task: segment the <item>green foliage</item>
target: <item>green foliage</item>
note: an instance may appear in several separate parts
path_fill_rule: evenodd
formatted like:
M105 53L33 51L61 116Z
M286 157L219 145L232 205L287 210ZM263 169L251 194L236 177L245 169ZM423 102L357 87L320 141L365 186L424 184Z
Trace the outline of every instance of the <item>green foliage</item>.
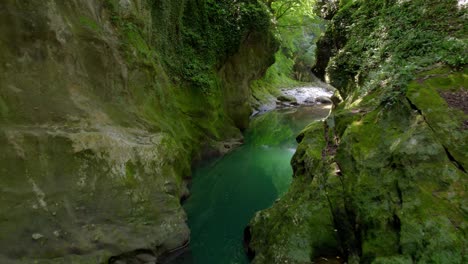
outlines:
M269 80L287 87L298 83L293 80L302 81L311 81L310 69L315 63L315 44L322 30L322 23L313 12L313 7L316 0L277 0L273 1L266 1L267 5L271 8L276 26L279 40L281 44L281 48L276 56L277 62L276 69L279 80ZM287 68L282 65L288 64ZM285 81L287 77L289 81Z
M334 39L333 51L336 56L330 61L327 71L333 84L346 96L363 94L381 87L387 90L382 101L391 102L388 97L394 97L404 93L408 82L413 79L416 72L436 63L443 63L452 67L460 67L468 62L468 52L466 8L458 8L456 0L418 0L401 2L385 0L367 1L355 0L353 1L342 1L342 6L334 17L326 34ZM355 87L359 87L357 93Z
M221 1L207 0L198 2L187 1L181 10L161 10L160 6L157 1L153 1L153 12L162 16L167 12L183 12L182 20L174 21L178 30L173 33L172 37L159 39L156 48L165 55L165 63L176 79L187 83L191 87L202 89L206 92L214 87L214 74L213 69L219 67L226 59L237 51L243 39L251 31L268 32L270 25L270 15L265 6L258 2L249 0L235 1L225 0ZM166 25L155 24L157 31L165 31Z
M252 87L254 98L259 102L265 101L272 96L276 96L280 95L279 88L298 86L303 81L311 81L310 76L310 69L315 62L315 43L321 31L321 23L312 12L313 8L314 0L274 0L272 1L264 1L271 11L273 15L273 20L276 26L277 37L280 42L281 47L275 55L275 62L267 71L265 75L262 79L253 82Z
M269 10L261 2L254 0L231 1L227 0L217 1L212 0L194 1L177 0L175 4L159 0L150 0L151 12L153 19L153 25L145 25L134 15L123 16L119 14L118 5L115 0L106 0L106 6L111 12L112 21L126 33L127 41L126 45L137 48L138 53L147 59L148 64L152 64L151 61L161 61L168 70L173 81L188 87L199 89L208 94L211 90L216 89L215 74L214 69L218 68L227 58L237 52L244 37L251 31L269 32L271 23ZM129 53L130 57L135 55ZM147 37L142 39L142 35Z

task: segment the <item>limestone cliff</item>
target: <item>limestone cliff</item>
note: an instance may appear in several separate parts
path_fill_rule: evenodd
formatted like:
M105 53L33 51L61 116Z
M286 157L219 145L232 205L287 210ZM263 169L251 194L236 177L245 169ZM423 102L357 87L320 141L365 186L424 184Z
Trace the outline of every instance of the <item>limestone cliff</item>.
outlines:
M467 263L467 222L468 216L466 191L467 185L468 150L467 72L467 8L456 0L432 1L370 1L350 0L346 1L320 1L338 5L336 10L324 7L325 16L331 19L326 32L319 43L318 62L315 72L330 81L340 92L335 96L343 98L325 121L311 124L298 137L299 146L293 158L294 180L289 192L270 208L260 212L255 216L246 232L250 241L250 253L255 256L253 263L311 263L325 259L333 263L457 263Z
M250 81L259 77L271 63L277 45L270 31L268 11L256 1L126 0L18 1L9 0L0 2L0 209L0 263L104 263L113 255L111 262L142 252L154 257L183 245L190 235L179 200L188 193L183 179L190 176L191 160L199 156L201 145L216 146L217 141L240 137L239 128L244 129L249 116Z

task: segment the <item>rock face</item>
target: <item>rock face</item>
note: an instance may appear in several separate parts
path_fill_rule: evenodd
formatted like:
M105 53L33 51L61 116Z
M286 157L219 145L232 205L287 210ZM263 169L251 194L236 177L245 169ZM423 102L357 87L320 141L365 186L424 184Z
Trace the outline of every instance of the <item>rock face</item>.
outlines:
M223 91L226 110L232 118L236 126L242 129L247 128L252 110L250 103L251 92L249 86L251 80L257 79L263 76L268 67L264 66L274 64L274 58L270 52L275 49L277 45L272 35L266 35L259 32L254 34L250 34L245 40L240 50L226 62L220 71L223 82ZM242 82L238 82L241 76Z
M216 146L221 140L240 137L239 128L244 128L250 110L245 105L240 113L235 112L236 102L246 102L250 99L249 81L260 76L270 64L276 45L268 26L250 17L241 9L236 32L223 39L224 24L211 27L208 22L220 7L227 12L238 7L221 2L209 7L203 2L185 1L95 0L1 1L0 8L0 205L0 263L104 263L113 255L112 261L119 263L141 253L140 248L153 257L183 245L188 240L189 232L179 200L188 193L183 179L189 176L191 160L197 156L202 145ZM205 53L198 35L202 32L217 37L210 41L220 49ZM249 4L251 15L269 20L268 14L255 1ZM226 72L227 67L241 68L246 64L249 71ZM261 43L263 50L259 51L252 42ZM198 19L195 24L189 19Z
M310 124L297 138L299 146L293 158L294 180L288 193L271 207L256 214L247 232L250 238L249 251L254 256L253 263L312 263L323 257L343 260L349 263L466 263L467 201L468 131L464 125L468 119L467 114L457 108L461 104L443 100L447 92L464 95L467 87L466 55L436 46L425 45L427 53L420 53L419 45L426 42L428 36L440 37L440 44L458 40L462 48L466 48L466 32L462 28L466 21L466 9L460 8L455 1L411 1L403 3L391 1L340 1L340 5L322 42L335 44L318 48L331 52L319 66L345 100L335 106L327 121ZM428 17L447 17L451 26L443 22L427 25ZM388 37L380 42L368 41L380 39L383 27ZM374 54L368 54L370 45L375 45ZM413 38L407 38L410 31L415 34ZM388 60L400 56L401 61Z

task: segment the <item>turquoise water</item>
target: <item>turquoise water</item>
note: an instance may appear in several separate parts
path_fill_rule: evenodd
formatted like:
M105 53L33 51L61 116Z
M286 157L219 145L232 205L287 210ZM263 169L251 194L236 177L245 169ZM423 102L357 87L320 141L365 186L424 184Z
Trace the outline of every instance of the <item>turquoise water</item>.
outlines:
M188 223L191 230L191 240L189 252L182 255L171 263L218 264L249 263L243 249L243 230L254 215L256 211L267 208L279 197L285 193L291 182L292 169L289 163L296 147L295 137L306 125L315 120L324 118L328 113L329 109L317 106L285 110L281 110L270 112L253 119L249 128L245 134L245 144L227 155L198 168L194 172L191 190L192 194L183 206L188 214Z

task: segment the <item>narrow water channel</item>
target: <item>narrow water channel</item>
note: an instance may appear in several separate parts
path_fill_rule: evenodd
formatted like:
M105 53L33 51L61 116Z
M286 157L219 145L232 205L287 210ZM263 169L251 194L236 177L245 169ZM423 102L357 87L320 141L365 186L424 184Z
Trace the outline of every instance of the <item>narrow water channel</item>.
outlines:
M253 216L255 212L268 207L279 197L284 194L291 182L292 169L290 165L290 161L297 145L294 138L306 125L315 120L324 118L329 113L329 108L322 106L303 106L298 108L272 111L257 117L252 120L250 127L245 134L245 144L223 157L197 168L194 172L191 190L192 195L186 202L184 207L188 215L188 223L191 230L191 240L189 252L180 256L173 263L214 264L249 263L244 253L242 242L243 230Z

